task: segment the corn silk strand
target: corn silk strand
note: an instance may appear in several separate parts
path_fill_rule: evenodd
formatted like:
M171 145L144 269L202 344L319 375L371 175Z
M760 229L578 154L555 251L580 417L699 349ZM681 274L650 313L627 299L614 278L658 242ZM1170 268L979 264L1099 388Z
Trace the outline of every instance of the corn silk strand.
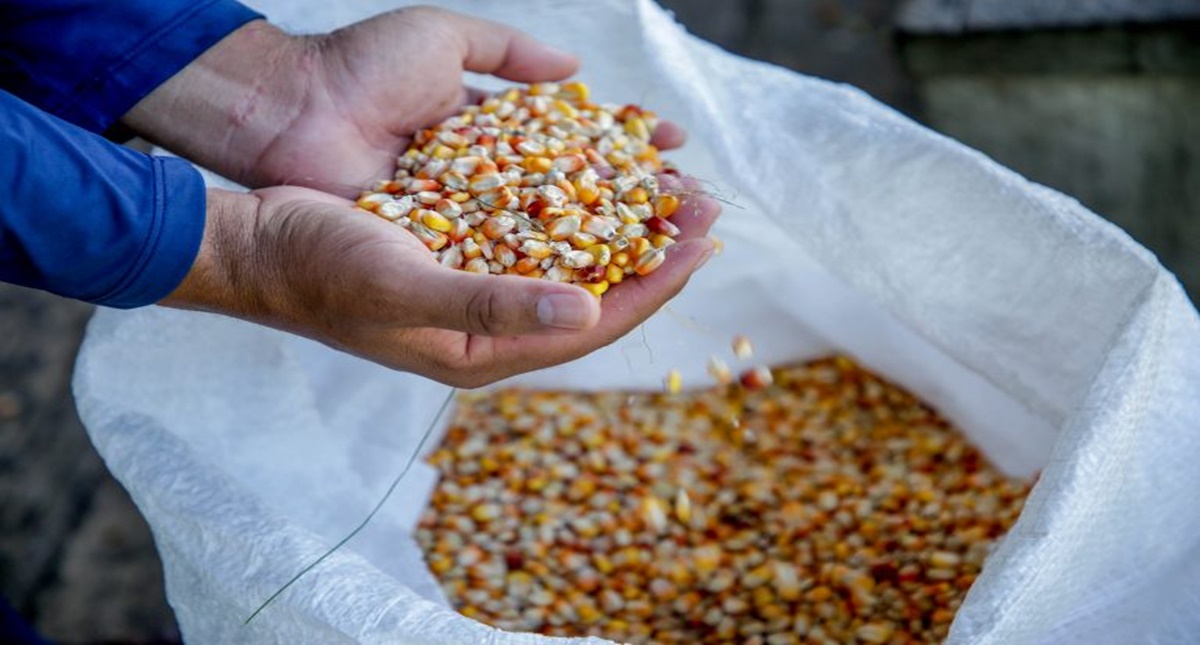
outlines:
M457 392L457 388L451 388L420 440L417 446L385 492L365 518L348 534L314 561L302 569L284 584L246 618L243 625L248 625L275 600L301 578L328 558L360 533L377 514L392 495L400 483L407 474L424 448L426 443L431 436L439 421L445 413Z

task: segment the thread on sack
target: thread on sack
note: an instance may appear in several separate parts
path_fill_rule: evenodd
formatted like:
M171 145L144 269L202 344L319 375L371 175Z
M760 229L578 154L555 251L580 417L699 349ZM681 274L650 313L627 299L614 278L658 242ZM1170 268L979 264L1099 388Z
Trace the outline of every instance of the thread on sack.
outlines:
M243 624L248 625L274 601L305 575L323 562L360 533L377 514L392 495L424 449L426 443L457 393L458 389L452 387L423 434L417 446L410 455L403 467L370 512L353 530L314 561L303 568L276 591L247 617Z

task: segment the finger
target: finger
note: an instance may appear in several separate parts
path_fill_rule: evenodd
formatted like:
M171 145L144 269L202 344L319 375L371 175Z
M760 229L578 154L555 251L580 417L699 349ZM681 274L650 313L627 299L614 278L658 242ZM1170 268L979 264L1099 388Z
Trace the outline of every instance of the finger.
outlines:
M687 137L686 131L680 126L670 121L663 120L659 122L651 137L651 144L662 150L668 150L678 148L685 144Z
M443 328L488 336L507 336L568 330L575 331L594 327L600 319L600 308L596 298L581 288L572 285L517 276L487 276L432 265L408 274L402 298L412 307L419 302L425 310L412 318L414 326Z
M681 230L676 239L682 241L705 236L720 214L722 209L720 203L700 191L700 185L694 178L683 176L659 175L660 185L665 192L682 195L681 204L670 218L670 222Z
M579 65L578 59L572 55L552 47L510 27L489 21L456 14L450 14L455 22L453 27L462 40L464 69L474 72L492 74L509 80L528 83L561 80L575 73Z
M707 236L709 231L721 213L721 205L713 199L703 196L694 196L685 199L670 220L680 229L680 234L675 238L680 242Z
M277 199L281 201L309 201L338 206L349 207L354 205L353 201L325 191L299 186L276 186L258 189L252 192L265 199Z

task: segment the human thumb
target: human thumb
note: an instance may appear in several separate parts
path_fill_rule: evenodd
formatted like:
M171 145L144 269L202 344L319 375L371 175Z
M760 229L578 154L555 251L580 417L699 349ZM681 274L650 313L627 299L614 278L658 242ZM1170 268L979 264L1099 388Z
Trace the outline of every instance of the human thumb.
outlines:
M556 330L582 330L595 326L601 317L598 299L581 288L567 284L511 275L489 276L431 266L419 280L429 290L423 299L429 306L428 325L490 336L506 336L539 333Z

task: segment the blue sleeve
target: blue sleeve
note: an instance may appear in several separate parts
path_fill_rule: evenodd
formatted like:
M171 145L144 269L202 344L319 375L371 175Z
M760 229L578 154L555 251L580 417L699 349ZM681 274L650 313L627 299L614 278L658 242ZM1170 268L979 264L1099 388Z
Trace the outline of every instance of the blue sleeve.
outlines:
M154 303L169 294L183 279L195 259L204 230L206 199L204 183L198 172L183 160L145 155L110 142L99 136L47 114L0 90L0 185L5 190L0 198L0 280L112 307L128 308Z
M104 132L146 95L232 31L261 15L232 0L0 0L0 87L49 113L94 132Z

